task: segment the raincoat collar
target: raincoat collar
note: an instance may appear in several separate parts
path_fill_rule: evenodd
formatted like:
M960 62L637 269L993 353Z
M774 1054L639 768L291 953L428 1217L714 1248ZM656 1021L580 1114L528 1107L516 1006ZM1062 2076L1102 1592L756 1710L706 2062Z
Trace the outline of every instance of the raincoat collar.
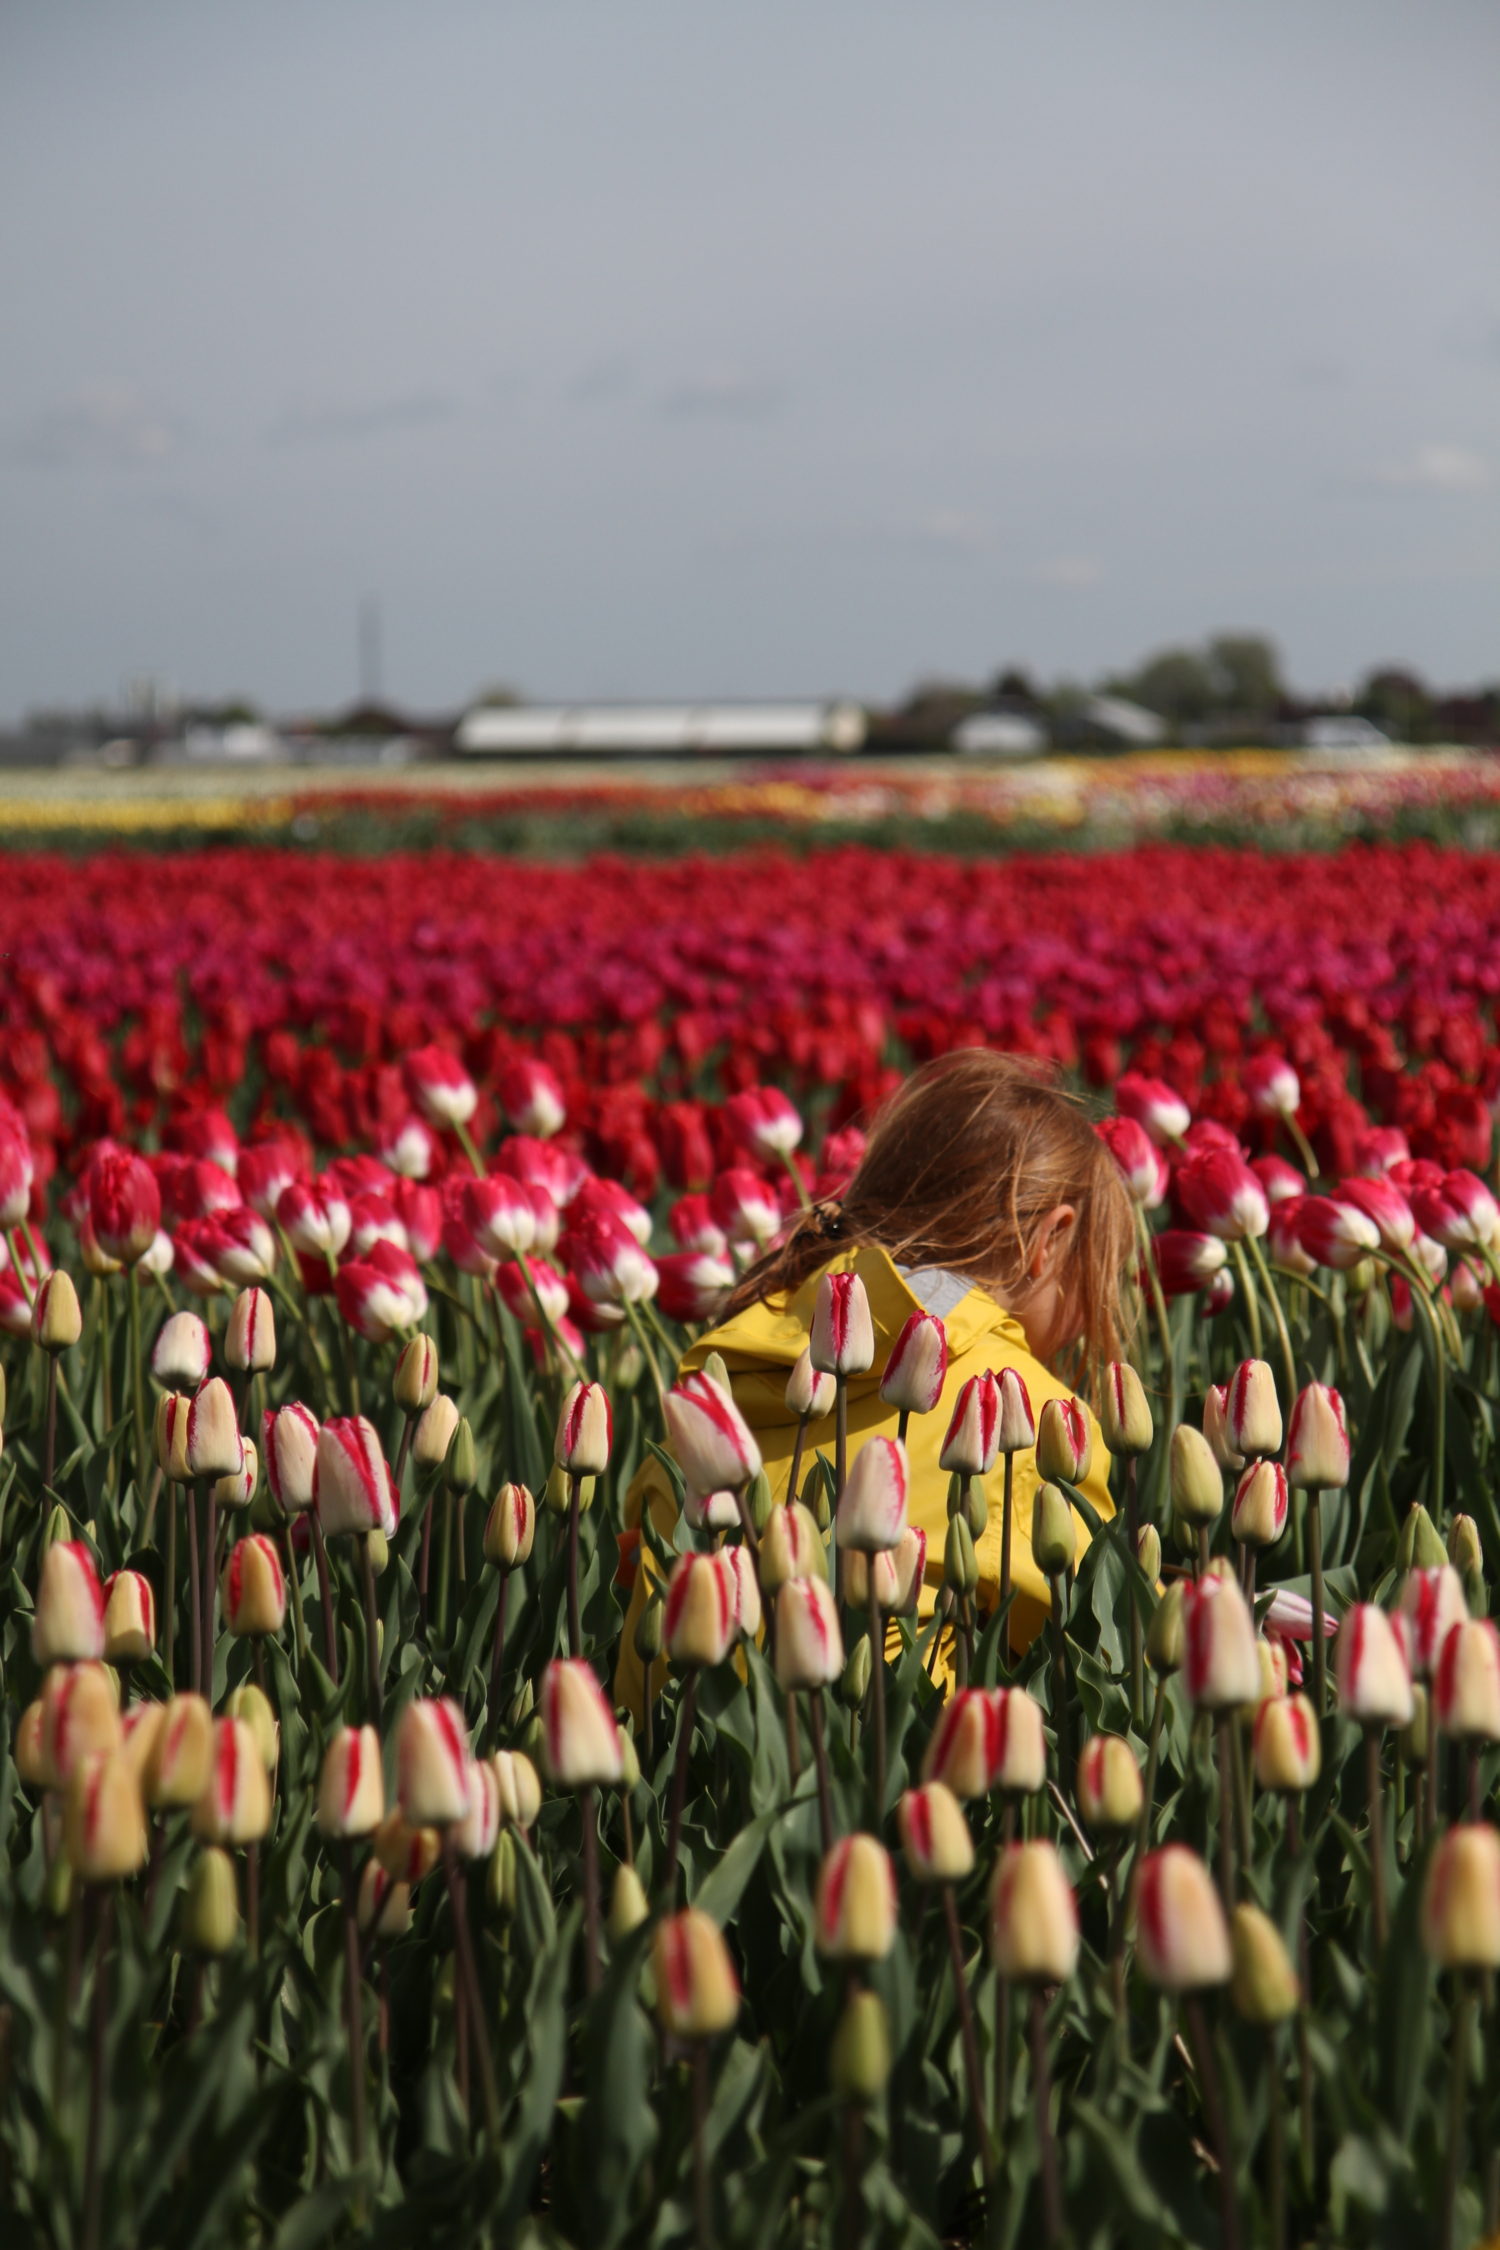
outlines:
M719 1350L731 1374L741 1365L772 1363L792 1366L806 1347L819 1282L825 1272L855 1271L864 1283L870 1305L876 1345L874 1373L877 1381L897 1337L911 1314L924 1309L884 1249L872 1244L836 1255L807 1280L784 1307L765 1302L750 1307L694 1346L686 1358L696 1365L710 1348ZM943 1320L953 1359L989 1341L1022 1353L1030 1352L1024 1329L982 1286L975 1284Z

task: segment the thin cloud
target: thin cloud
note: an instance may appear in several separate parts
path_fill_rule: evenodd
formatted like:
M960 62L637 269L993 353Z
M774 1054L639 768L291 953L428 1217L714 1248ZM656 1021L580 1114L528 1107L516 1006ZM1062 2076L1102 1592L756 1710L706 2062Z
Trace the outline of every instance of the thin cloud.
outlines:
M177 450L181 433L173 418L129 389L101 386L82 389L39 413L22 429L14 449L17 458L30 465L56 469L83 467L128 468L163 462Z
M1085 555L1062 555L1047 560L1038 565L1033 574L1038 583L1067 591L1081 591L1097 585L1104 575L1102 566L1097 558Z
M779 412L785 399L778 385L742 370L711 370L684 379L661 395L661 411L667 419L688 420L762 421Z
M633 362L622 354L601 356L582 368L567 388L567 396L575 403L590 405L613 403L629 395L635 389L636 377Z
M418 391L372 401L334 405L299 405L287 409L266 432L270 443L292 445L353 441L435 427L450 421L457 410L452 399L436 392Z
M971 551L979 549L988 544L990 533L987 525L977 517L956 508L943 507L932 510L921 519L916 527L917 536L927 543L952 550Z
M1422 445L1405 461L1389 464L1375 472L1375 481L1387 485L1453 493L1472 493L1486 489L1491 481L1490 464L1482 455L1453 444L1427 443Z

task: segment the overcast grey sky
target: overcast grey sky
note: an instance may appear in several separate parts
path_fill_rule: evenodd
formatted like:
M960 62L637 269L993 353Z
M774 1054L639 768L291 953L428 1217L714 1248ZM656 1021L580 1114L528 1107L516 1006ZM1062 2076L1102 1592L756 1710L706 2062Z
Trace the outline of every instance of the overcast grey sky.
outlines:
M524 0L5 1L0 27L0 714L106 694L141 672L293 708L352 694L358 597L380 597L389 694L440 709L501 678L537 695L847 691L885 697L921 675L987 676L1007 659L1081 676L1223 626L1270 630L1303 685L1338 683L1372 660L1403 656L1445 683L1500 675L1500 13L1491 0L910 0Z

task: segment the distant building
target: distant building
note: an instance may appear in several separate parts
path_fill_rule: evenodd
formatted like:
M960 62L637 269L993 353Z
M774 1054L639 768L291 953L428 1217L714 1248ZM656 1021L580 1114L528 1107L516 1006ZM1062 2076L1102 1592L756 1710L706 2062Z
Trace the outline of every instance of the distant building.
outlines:
M988 710L974 713L964 719L953 729L949 739L951 749L959 754L1020 760L1040 755L1048 748L1049 738L1045 728L1037 719L1012 711Z
M1392 747L1391 737L1366 718L1347 713L1312 717L1301 729L1302 744L1307 750L1351 755L1382 752Z
M530 757L548 756L613 757L845 754L860 749L866 738L866 716L860 705L845 702L672 705L555 705L479 706L464 716L454 735L454 749L463 756Z
M1123 697L1111 696L1093 696L1084 701L1081 713L1085 725L1100 739L1120 746L1145 748L1154 746L1164 741L1167 731L1165 721L1157 712Z

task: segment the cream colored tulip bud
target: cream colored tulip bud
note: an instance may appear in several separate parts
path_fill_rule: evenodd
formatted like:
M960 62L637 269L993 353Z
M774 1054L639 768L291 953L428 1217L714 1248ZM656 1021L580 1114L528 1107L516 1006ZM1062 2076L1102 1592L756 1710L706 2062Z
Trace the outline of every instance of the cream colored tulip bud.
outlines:
M1167 1586L1148 1624L1146 1640L1146 1655L1152 1670L1164 1676L1174 1673L1182 1666L1185 1642L1185 1629L1183 1608L1185 1581L1177 1580Z
M1474 1743L1500 1741L1500 1633L1489 1619L1468 1619L1454 1625L1444 1640L1432 1680L1432 1708L1438 1727L1450 1737Z
M726 1553L717 1550L714 1554L684 1553L675 1563L667 1586L664 1622L666 1651L671 1662L681 1668L708 1668L725 1661L737 1638L737 1587Z
M1287 1477L1292 1489L1338 1489L1347 1484L1350 1465L1350 1442L1342 1399L1337 1391L1315 1382L1304 1388L1293 1405L1287 1437Z
M1271 1368L1260 1359L1248 1359L1240 1363L1225 1389L1225 1422L1230 1445L1243 1456L1268 1456L1280 1450L1283 1434L1282 1415Z
M231 1856L219 1846L207 1845L200 1851L183 1897L178 1926L184 1951L202 1958L219 1959L231 1951L238 1939L240 1923L237 1876Z
M365 1866L360 1877L357 1916L360 1932L381 1942L389 1942L405 1934L411 1923L411 1884L404 1879L394 1878L384 1866L372 1858Z
M547 1777L555 1788L577 1791L590 1786L617 1786L623 1773L618 1726L595 1673L584 1659L553 1659L543 1672L541 1692L542 1754Z
M649 1905L644 1888L633 1865L624 1861L617 1867L613 1883L607 1921L607 1930L611 1947L617 1950L649 1917Z
M906 1448L901 1440L878 1435L867 1438L853 1458L839 1504L835 1535L839 1548L871 1553L894 1550L906 1530L909 1472Z
M826 1574L824 1546L812 1514L801 1502L794 1502L785 1507L773 1509L759 1546L757 1565L762 1594L768 1598L774 1597L783 1585L797 1578Z
M421 1414L434 1400L439 1379L439 1359L436 1345L427 1334L419 1332L408 1339L397 1360L392 1384L395 1403L408 1418Z
M857 1640L845 1666L838 1688L839 1701L848 1710L857 1711L862 1707L868 1693L872 1674L872 1662L868 1634L863 1634Z
M888 1852L876 1837L858 1832L834 1844L823 1859L817 1886L814 1926L815 1944L824 1958L861 1962L883 1960L895 1941L898 1900L895 1872Z
M495 1848L501 1825L498 1785L492 1767L488 1762L470 1759L468 1770L469 1809L451 1828L453 1847L459 1858L470 1861L488 1860Z
M943 1781L935 1781L904 1793L898 1807L898 1820L903 1850L910 1873L920 1883L962 1882L973 1869L975 1857L972 1835L960 1801Z
M856 1273L847 1272L824 1272L817 1285L808 1346L813 1367L820 1372L845 1376L865 1373L873 1366L875 1351L873 1323L865 1283Z
M416 1885L434 1868L441 1854L441 1837L437 1827L415 1826L408 1821L398 1807L390 1812L375 1831L372 1847L375 1859L391 1879L407 1885Z
M82 1333L82 1315L74 1283L67 1271L55 1270L41 1277L33 1299L31 1330L33 1342L48 1354L57 1354L77 1344Z
M144 1784L148 1803L157 1810L195 1805L206 1789L212 1769L214 1744L212 1714L202 1695L183 1693L172 1697L164 1707L162 1720L156 1729L145 1765Z
M734 1582L737 1632L741 1638L754 1641L759 1636L763 1618L762 1598L751 1551L743 1543L724 1550L724 1558Z
M830 2077L835 2095L861 2106L875 2103L886 2089L891 2067L891 2035L885 2005L878 1994L864 1986L854 1986L850 1990L830 2049Z
M1263 1682L1253 1617L1236 1584L1222 1578L1206 1576L1188 1589L1184 1598L1185 1633L1182 1683L1194 1708L1216 1713L1233 1710L1260 1702Z
M1092 1461L1092 1436L1088 1414L1075 1398L1050 1399L1044 1403L1037 1425L1036 1454L1038 1474L1044 1480L1079 1485L1087 1478Z
M1088 1828L1101 1833L1134 1828L1139 1818L1143 1800L1143 1782L1137 1757L1124 1737L1097 1733L1087 1741L1080 1755L1077 1772L1078 1807Z
M86 1883L107 1883L132 1875L146 1862L148 1844L145 1811L138 1779L122 1750L116 1748L89 1752L73 1766L66 1785L64 1845L75 1874Z
M1450 1522L1447 1544L1447 1559L1467 1582L1476 1579L1482 1581L1484 1561L1478 1525L1474 1518L1468 1514L1456 1513Z
M1162 1565L1162 1552L1160 1535L1155 1525L1149 1523L1140 1526L1137 1533L1136 1546L1137 1559L1141 1570L1149 1582L1154 1585L1160 1577Z
M276 1360L276 1340L273 1305L269 1292L255 1285L242 1289L234 1300L225 1332L224 1355L227 1364L240 1372L263 1373L274 1368Z
M1410 1571L1436 1568L1453 1559L1437 1531L1427 1510L1420 1502L1408 1509L1402 1523L1398 1540L1397 1568L1403 1575Z
M460 1416L444 1465L444 1480L447 1490L461 1498L472 1490L477 1482L477 1455L472 1429L466 1417Z
M1196 1526L1213 1525L1224 1509L1223 1476L1209 1440L1189 1425L1179 1425L1171 1435L1169 1461L1170 1491L1173 1508L1183 1520Z
M233 1396L222 1378L210 1377L189 1402L187 1409L186 1456L188 1474L191 1479L212 1479L242 1470L242 1443Z
M505 1572L524 1565L530 1556L534 1539L536 1516L535 1501L525 1484L507 1483L501 1486L487 1517L483 1541L485 1559Z
M42 1560L31 1630L32 1654L39 1665L100 1659L105 1642L105 1596L90 1550L82 1540L57 1539L47 1546Z
M288 1588L275 1542L264 1534L253 1534L235 1542L225 1560L220 1580L224 1622L234 1637L263 1637L279 1633L285 1620Z
M1318 1778L1321 1770L1321 1741L1315 1715L1306 1696L1270 1696L1262 1702L1255 1716L1253 1735L1253 1758L1256 1781L1262 1789L1291 1796L1309 1789Z
M433 1397L416 1422L410 1455L419 1469L431 1471L443 1466L459 1422L459 1409L451 1397L440 1393Z
M187 1455L188 1397L168 1391L157 1400L154 1423L155 1455L165 1479L175 1483L188 1482L190 1474Z
M186 1309L170 1314L158 1333L150 1355L150 1371L154 1379L172 1391L192 1395L205 1380L212 1362L212 1345L207 1325L199 1315Z
M1429 1956L1439 1968L1462 1971L1493 1970L1500 1966L1500 1833L1488 1823L1455 1824L1441 1838L1429 1864L1422 1904L1422 1941Z
M225 1716L241 1722L248 1727L268 1776L274 1777L280 1758L280 1725L274 1708L265 1692L255 1682L244 1682L228 1696L225 1706Z
M991 1897L991 1957L998 1975L1013 1982L1056 1984L1066 1982L1075 1971L1080 1942L1076 1902L1056 1847L1047 1839L1006 1846L997 1861Z
M536 1770L529 1757L518 1751L499 1751L492 1756L491 1765L496 1778L502 1826L514 1827L526 1833L536 1820L541 1805L541 1786Z
M1431 1678L1451 1629L1469 1617L1461 1579L1451 1565L1445 1563L1438 1568L1409 1571L1400 1590L1400 1614L1405 1629L1408 1660L1413 1677Z
M256 1447L249 1438L241 1440L241 1464L238 1472L217 1479L212 1488L213 1497L218 1507L234 1512L242 1512L252 1505L259 1482L259 1459Z
M845 1655L836 1603L825 1579L814 1577L791 1581L782 1586L776 1598L775 1669L782 1689L813 1689L834 1683L843 1671Z
M1100 1410L1101 1428L1107 1450L1113 1455L1125 1458L1143 1455L1149 1450L1154 1438L1154 1424L1149 1403L1137 1371L1127 1362L1112 1362L1106 1370Z
M1231 1995L1236 2011L1247 2021L1264 2027L1280 2023L1295 2013L1301 2001L1300 1984L1281 1934L1267 1915L1253 1903L1241 1902L1235 1906L1230 1927L1233 1962Z
M667 2035L687 2042L708 2038L730 2028L740 2013L740 1984L719 1926L701 1909L690 1908L665 1917L658 1925L651 1949L658 2020Z
M575 1382L562 1402L554 1442L554 1463L573 1477L599 1477L608 1466L612 1445L612 1412L608 1395L598 1383Z
M1234 1538L1241 1544L1258 1550L1275 1544L1284 1534L1289 1510L1289 1493L1284 1470L1279 1462L1257 1458L1241 1474L1232 1505L1231 1527Z
M243 1719L228 1717L214 1723L212 1762L208 1782L192 1811L192 1830L200 1839L224 1845L241 1845L262 1840L269 1828L273 1806L267 1768L251 1725Z
M328 1838L353 1839L373 1833L386 1814L380 1742L373 1725L359 1727L340 1727L330 1739L322 1764L317 1801L317 1822L321 1833Z
M38 1791L47 1786L47 1770L43 1747L43 1728L44 1706L39 1698L25 1707L16 1725L12 1743L12 1752L20 1781L29 1791Z
M1071 1507L1062 1491L1051 1482L1039 1484L1034 1500L1031 1533L1033 1560L1047 1578L1061 1576L1072 1568L1076 1552L1076 1535Z
M1137 1886L1136 1941L1138 1963L1148 1982L1160 1990L1177 1993L1227 1984L1233 1972L1233 1953L1225 1915L1215 1885L1203 1861L1186 1846L1171 1843L1147 1855L1141 1864Z
M414 1699L402 1712L397 1737L397 1793L403 1814L412 1825L440 1827L462 1820L469 1809L471 1764L467 1731L461 1707L450 1698Z
M146 1661L155 1647L155 1600L152 1585L144 1575L131 1569L114 1572L105 1584L104 1659L114 1665Z
M44 1783L50 1789L62 1789L80 1759L95 1752L116 1749L122 1740L115 1677L101 1662L70 1662L54 1665L45 1676L42 1687L39 1755Z
M1034 1794L1046 1780L1046 1745L1041 1708L1025 1690L1019 1689L959 1689L949 1696L929 1742L922 1770L924 1783L943 1782L958 1798L973 1799L998 1788L1010 1794Z
M1243 1455L1236 1451L1230 1438L1227 1423L1227 1386L1210 1386L1204 1398L1202 1429L1220 1469L1226 1473L1236 1473L1245 1466Z
M800 1420L821 1421L833 1412L836 1396L836 1378L831 1374L813 1369L810 1352L805 1349L793 1366L786 1388L785 1401L788 1411Z

